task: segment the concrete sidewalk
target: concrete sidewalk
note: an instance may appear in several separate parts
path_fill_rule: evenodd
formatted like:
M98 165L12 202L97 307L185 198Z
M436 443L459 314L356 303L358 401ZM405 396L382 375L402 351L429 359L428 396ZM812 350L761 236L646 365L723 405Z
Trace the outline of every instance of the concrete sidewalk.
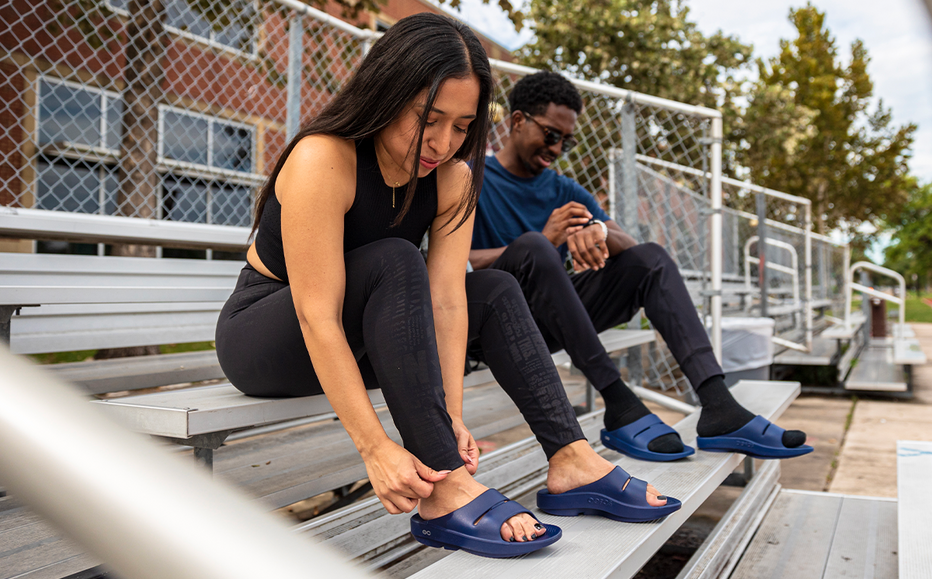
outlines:
M914 382L915 398L910 401L891 401L859 400L855 406L852 421L839 456L837 471L828 489L832 492L857 495L889 497L896 497L896 440L932 441L932 365L927 364L914 369ZM932 324L912 323L913 328L927 357L932 361Z

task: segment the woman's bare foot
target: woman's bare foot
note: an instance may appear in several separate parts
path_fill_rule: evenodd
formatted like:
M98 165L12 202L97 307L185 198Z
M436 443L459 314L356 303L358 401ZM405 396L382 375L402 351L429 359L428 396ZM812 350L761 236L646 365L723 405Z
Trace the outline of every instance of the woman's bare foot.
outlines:
M453 471L442 481L434 484L433 492L429 498L420 500L418 510L420 516L426 520L438 518L466 505L489 488L477 482L466 470L464 466ZM501 535L504 540L521 542L533 540L541 536L546 532L546 528L539 524L534 518L527 514L521 514L507 520L501 527Z
M550 459L547 483L548 491L552 494L559 494L594 482L602 478L614 469L615 465L598 455L585 440L580 440L563 447ZM650 506L662 506L666 504L666 497L661 498L660 492L648 483L646 500Z

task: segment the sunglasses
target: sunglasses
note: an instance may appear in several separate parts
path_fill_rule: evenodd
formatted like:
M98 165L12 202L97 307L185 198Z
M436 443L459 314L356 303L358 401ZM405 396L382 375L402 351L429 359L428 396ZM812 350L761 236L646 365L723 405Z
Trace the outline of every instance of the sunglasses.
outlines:
M547 147L552 146L562 141L561 149L563 153L566 153L576 146L578 142L571 134L564 135L542 124L525 111L522 111L523 115L537 125L543 131L544 137L544 142Z

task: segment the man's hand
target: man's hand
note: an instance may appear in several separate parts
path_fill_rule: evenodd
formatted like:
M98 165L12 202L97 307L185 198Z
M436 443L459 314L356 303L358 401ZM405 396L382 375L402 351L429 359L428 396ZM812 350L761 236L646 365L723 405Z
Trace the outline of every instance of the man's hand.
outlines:
M568 235L567 240L568 249L574 260L575 268L580 271L585 271L589 269L598 270L605 266L605 261L609 256L608 244L602 228L595 224L588 227L577 227Z
M578 227L588 222L593 217L584 204L576 202L571 202L554 210L543 229L542 234L549 239L556 248L567 242L568 235Z

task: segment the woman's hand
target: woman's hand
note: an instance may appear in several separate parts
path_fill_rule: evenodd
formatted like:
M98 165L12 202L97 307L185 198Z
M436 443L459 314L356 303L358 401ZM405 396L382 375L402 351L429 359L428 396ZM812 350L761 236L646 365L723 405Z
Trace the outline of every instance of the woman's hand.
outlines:
M479 450L475 440L461 419L456 418L452 418L452 423L453 429L457 442L457 447L466 467L467 472L471 475L475 475L478 467Z
M430 497L433 490L433 484L446 478L450 471L436 471L428 467L402 447L389 439L363 457L367 472L374 491L390 515L411 512L417 505L419 499Z

